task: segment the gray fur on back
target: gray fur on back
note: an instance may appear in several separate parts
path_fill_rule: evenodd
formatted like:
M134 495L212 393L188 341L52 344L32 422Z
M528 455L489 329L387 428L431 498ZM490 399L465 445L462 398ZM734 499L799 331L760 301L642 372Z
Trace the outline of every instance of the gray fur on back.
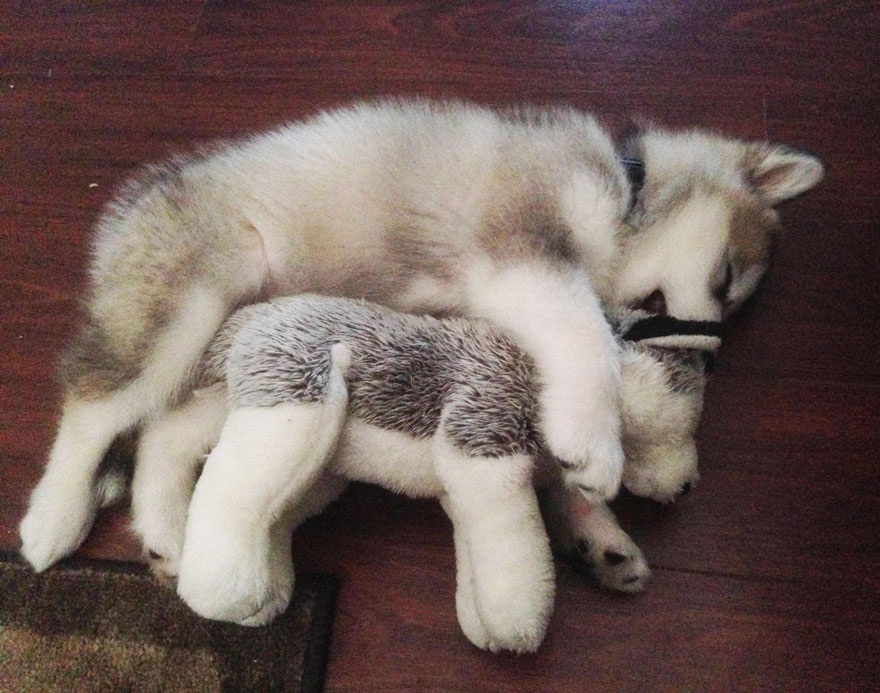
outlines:
M537 450L535 377L532 361L506 338L482 322L460 319L439 320L431 317L402 314L373 304L346 299L301 295L247 307L232 316L211 344L202 361L201 387L226 377L231 407L268 406L291 401L320 401L328 379L330 347L341 341L351 349L352 362L346 377L349 393L349 414L369 424L421 438L429 437L437 430L445 406L449 416L444 424L449 438L471 455L498 456Z

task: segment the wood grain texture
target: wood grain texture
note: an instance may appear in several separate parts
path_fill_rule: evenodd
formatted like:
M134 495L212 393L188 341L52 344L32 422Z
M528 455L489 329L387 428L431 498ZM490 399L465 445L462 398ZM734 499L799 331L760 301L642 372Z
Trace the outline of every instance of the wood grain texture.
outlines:
M404 500L365 486L355 487L323 517L302 528L295 540L297 569L330 571L343 579L327 684L329 691L410 690L866 690L875 688L880 646L880 506L878 372L880 230L878 5L874 2L807 0L656 3L614 0L607 2L84 2L4 3L0 12L0 285L0 548L17 548L17 526L53 435L59 395L53 379L54 362L75 321L76 301L85 280L88 230L121 177L135 165L215 139L239 136L349 100L380 95L456 96L486 103L563 102L594 110L620 132L634 113L674 125L708 125L742 137L779 139L821 155L829 169L821 187L783 209L786 233L763 291L734 322L708 394L701 434L702 480L696 491L671 509L623 498L620 514L656 570L648 592L631 599L604 594L560 563L557 608L547 641L536 657L491 656L474 650L459 633L453 612L454 572L450 526L436 504ZM105 512L81 553L95 557L133 559L138 549L126 530L125 509Z

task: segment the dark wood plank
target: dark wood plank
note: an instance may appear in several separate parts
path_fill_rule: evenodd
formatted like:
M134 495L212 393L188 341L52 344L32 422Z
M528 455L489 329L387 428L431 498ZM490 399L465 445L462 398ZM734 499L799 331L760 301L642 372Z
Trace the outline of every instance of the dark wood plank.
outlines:
M17 526L51 440L58 406L53 364L74 323L77 298L85 281L88 229L126 171L178 149L251 132L351 99L403 94L466 98L488 103L560 101L595 110L621 132L635 113L673 125L707 125L746 138L774 138L814 151L828 163L828 177L817 190L783 209L787 230L762 293L733 324L710 387L700 439L703 478L695 493L670 508L623 498L620 515L653 562L656 578L645 595L626 599L603 593L561 564L557 608L546 644L535 657L494 657L474 650L458 632L453 607L454 571L449 523L434 503L408 501L359 485L329 511L302 529L294 541L298 571L327 570L343 578L327 690L853 690L875 688L880 626L878 450L878 355L880 148L877 135L880 4L853 0L699 3L442 2L145 3L119 2L6 3L0 11L0 387L0 549L17 547ZM103 558L136 558L124 508L103 512L82 553Z

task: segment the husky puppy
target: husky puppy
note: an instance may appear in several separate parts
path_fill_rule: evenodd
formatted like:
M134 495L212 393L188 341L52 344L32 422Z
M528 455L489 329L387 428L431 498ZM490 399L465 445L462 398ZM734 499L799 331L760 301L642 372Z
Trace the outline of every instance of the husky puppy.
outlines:
M684 317L713 319L743 302L765 270L777 218L772 206L811 187L821 178L822 166L812 157L775 145L742 143L701 134L672 134L651 130L635 140L632 151L642 158L646 181L627 224L634 193L611 140L591 116L568 109L525 109L501 113L468 104L417 102L359 104L147 170L126 185L98 222L81 327L61 370L65 390L61 420L44 475L31 496L29 509L21 524L22 554L39 571L75 550L87 534L104 493L94 478L103 455L117 435L142 424L185 395L204 348L233 308L268 297L309 292L365 298L403 311L468 315L489 320L529 353L541 375L539 428L552 454L567 462L572 483L591 487L602 498L615 495L622 468L615 342L601 312L600 298L612 305L649 301L650 307ZM157 535L165 527L156 516Z
M537 424L539 393L534 363L508 339L481 321L413 316L349 299L302 295L246 307L231 317L207 350L197 385L210 389L182 406L203 414L183 413L183 418L201 424L188 429L189 440L165 440L163 448L191 447L182 469L162 479L168 496L192 490L181 478L194 476L204 440L217 437L189 505L177 592L199 615L251 625L265 624L287 606L293 586L289 536L294 526L332 501L349 478L374 483L414 497L438 497L453 522L457 565L457 612L464 632L479 648L535 651L543 637L553 605L554 575L552 559L534 488L537 483L564 497L563 466L549 454ZM694 350L662 350L628 341L621 350L624 438L636 479L662 458L658 471L692 482L696 480L695 432L702 406L705 377L701 360ZM608 585L627 590L641 589L649 573L643 557L590 489L571 512L583 515L594 547L599 550L599 575L620 580ZM215 420L203 415L207 398L220 399L209 405Z

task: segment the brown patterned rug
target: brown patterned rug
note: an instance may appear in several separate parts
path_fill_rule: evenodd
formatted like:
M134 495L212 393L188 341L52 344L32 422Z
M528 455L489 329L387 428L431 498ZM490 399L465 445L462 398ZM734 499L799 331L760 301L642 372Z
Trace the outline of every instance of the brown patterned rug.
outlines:
M142 565L79 560L67 561L37 576L15 556L0 553L0 690L21 693L59 691L147 691L320 691L322 687L337 585L333 578L320 576L298 577L292 602L286 613L266 628L251 628L204 620L193 614L173 592L157 583Z

